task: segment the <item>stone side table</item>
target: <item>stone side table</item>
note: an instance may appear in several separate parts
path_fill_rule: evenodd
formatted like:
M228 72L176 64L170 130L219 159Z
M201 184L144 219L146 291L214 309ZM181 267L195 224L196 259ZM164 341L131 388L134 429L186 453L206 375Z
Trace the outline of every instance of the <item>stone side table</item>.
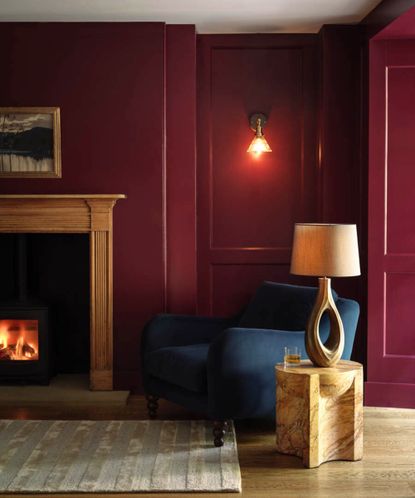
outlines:
M307 468L318 467L321 463L333 460L361 460L363 453L363 368L361 364L349 361L341 361L333 367L323 368L313 366L310 361L302 361L300 365L286 368L282 365L276 365L277 397L276 413L277 425L277 450L282 453L300 456Z

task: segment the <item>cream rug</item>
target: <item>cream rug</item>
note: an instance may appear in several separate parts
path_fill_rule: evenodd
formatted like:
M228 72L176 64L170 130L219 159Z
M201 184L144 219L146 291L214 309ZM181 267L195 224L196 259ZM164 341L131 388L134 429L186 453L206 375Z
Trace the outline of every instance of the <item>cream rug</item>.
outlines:
M234 428L231 423L223 448L214 448L212 441L212 424L206 421L44 421L0 420L0 493L35 492L49 493L82 492L131 492L182 491L241 492L241 479Z

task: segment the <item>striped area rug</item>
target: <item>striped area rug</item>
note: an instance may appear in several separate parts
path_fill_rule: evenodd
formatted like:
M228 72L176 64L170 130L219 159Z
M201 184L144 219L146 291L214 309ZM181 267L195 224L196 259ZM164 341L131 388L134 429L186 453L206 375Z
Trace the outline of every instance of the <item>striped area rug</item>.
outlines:
M241 479L234 428L230 423L223 448L214 448L212 441L212 424L205 421L43 421L0 420L0 493L30 492L34 493L97 492L133 492L180 491L241 492Z

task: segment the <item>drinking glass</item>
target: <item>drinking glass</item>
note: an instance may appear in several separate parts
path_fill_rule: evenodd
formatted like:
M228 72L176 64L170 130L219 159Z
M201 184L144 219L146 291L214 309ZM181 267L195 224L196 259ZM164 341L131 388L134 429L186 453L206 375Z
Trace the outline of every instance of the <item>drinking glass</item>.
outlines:
M301 349L296 346L290 346L284 348L284 367L289 367L298 366L300 365L301 357Z

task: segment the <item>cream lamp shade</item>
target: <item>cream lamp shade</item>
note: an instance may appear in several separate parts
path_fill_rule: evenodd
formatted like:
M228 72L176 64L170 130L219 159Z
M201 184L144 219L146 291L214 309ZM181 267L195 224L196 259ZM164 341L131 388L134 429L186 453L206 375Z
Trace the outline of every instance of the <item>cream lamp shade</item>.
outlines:
M347 277L360 275L360 266L356 225L352 224L321 224L299 223L295 225L291 265L291 273L298 275L324 277Z

